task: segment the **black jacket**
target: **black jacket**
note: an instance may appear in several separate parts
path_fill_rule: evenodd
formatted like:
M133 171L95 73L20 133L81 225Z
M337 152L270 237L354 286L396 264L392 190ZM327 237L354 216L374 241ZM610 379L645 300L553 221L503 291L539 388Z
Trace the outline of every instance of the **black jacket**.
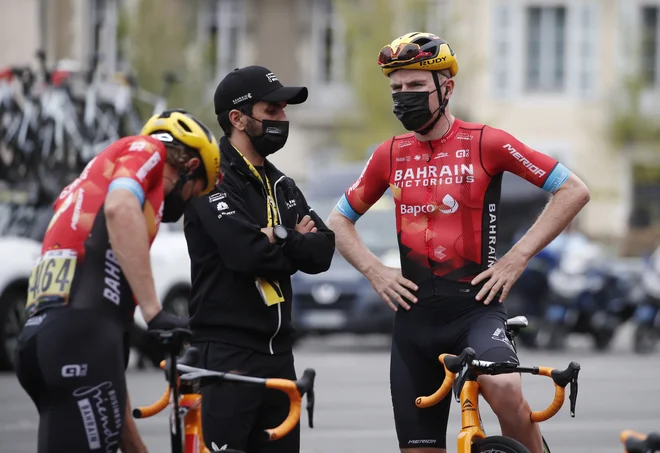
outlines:
M207 195L193 200L185 212L184 229L191 261L191 297L189 306L190 322L195 341L218 341L270 354L290 351L292 346L291 304L292 292L290 276L298 271L314 275L328 270L334 253L334 234L308 205L302 193L291 178L287 177L266 160L265 169L275 196L281 224L288 228L288 236L284 245L273 245L259 229L267 226L266 190L225 136L220 141L224 179L220 186ZM254 277L279 280L285 300L279 304L267 306L258 292ZM303 235L295 230L296 221L310 214L319 232Z

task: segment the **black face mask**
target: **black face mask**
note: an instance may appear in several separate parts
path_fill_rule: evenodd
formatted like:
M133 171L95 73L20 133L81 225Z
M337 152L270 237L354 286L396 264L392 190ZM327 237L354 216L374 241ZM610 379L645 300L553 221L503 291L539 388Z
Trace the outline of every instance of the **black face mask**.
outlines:
M183 186L188 179L187 175L182 174L177 182L170 192L165 196L164 201L163 215L162 216L161 222L166 223L173 223L178 221L184 213L188 203L189 202L184 200L182 192Z
M260 120L250 117L262 124L262 134L257 136L251 135L247 130L245 131L249 138L256 152L264 158L283 148L288 138L289 128L289 121Z
M411 131L419 131L425 125L430 122L437 111L431 113L429 105L429 95L438 90L433 91L413 92L409 91L403 92L398 92L393 94L394 108L393 112L401 122L405 129Z

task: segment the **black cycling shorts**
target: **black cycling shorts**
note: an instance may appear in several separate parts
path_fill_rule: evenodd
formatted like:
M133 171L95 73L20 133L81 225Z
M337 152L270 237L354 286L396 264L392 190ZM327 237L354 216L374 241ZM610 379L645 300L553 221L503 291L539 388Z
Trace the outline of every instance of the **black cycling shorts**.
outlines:
M495 301L487 306L475 300L473 295L469 296L439 297L431 303L425 300L413 305L409 311L401 309L396 312L391 352L390 381L395 423L400 448L446 448L446 432L452 395L448 395L436 406L422 409L415 406L416 397L433 394L440 386L445 376L443 365L437 359L442 352L457 355L466 347L473 347L478 359L489 361L509 361L518 363L518 358L505 333L507 314L505 307Z
M125 412L126 396L124 344L124 330L121 324L96 311L63 307L50 309L28 319L19 337L16 355L16 372L19 382L35 403L40 416L38 432L38 453L102 452L113 453L118 450Z
M282 438L271 442L263 442L263 430L276 427L284 421L289 412L289 400L287 395L280 391L259 386L236 383L224 382L219 384L209 385L202 388L202 417L203 435L207 448L211 451L226 449L234 449L251 453L298 453L300 448L300 427L299 422L291 432ZM289 353L269 355L217 342L194 342L193 346L197 347L200 351L201 362L199 366L216 371L231 371L262 378L273 378L296 379L293 354Z

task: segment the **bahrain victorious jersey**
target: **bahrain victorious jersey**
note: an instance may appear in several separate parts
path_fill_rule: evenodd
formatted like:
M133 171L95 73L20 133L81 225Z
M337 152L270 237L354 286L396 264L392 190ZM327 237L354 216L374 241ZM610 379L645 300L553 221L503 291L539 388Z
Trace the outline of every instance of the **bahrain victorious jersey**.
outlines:
M371 156L358 180L348 189L336 207L341 213L355 221L373 205L389 187L394 197L396 209L396 221L403 275L415 282L420 288L435 281L469 281L496 261L498 206L503 171L509 171L546 190L553 193L568 179L570 172L551 157L531 149L504 131L479 124L468 123L456 119L447 134L441 139L424 142L418 141L413 133L398 136L381 144Z
M135 136L119 139L91 160L78 178L64 189L54 204L55 213L48 227L43 243L41 256L32 273L29 285L27 311L32 315L46 307L70 304L74 307L107 309L116 314L124 325L132 322L135 302L129 285L110 246L103 207L107 194L114 189L125 189L131 191L141 203L147 227L145 232L135 231L134 234L146 234L151 245L156 236L162 215L164 201L163 172L167 151L161 142L146 136Z

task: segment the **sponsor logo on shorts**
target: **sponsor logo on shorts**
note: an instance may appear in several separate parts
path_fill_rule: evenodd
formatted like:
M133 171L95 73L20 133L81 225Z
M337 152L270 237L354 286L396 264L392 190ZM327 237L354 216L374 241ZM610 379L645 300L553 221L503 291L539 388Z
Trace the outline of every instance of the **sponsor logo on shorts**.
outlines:
M109 380L95 386L80 387L73 391L72 395L78 399L78 404L84 424L90 449L95 450L103 447L108 452L117 450L123 427L122 420L122 411L120 407L117 392Z
M78 405L84 425L90 450L97 450L101 448L99 433L93 409L89 399L85 398L78 401Z
M513 347L505 332L502 329L498 327L494 332L491 339L495 340L500 341L506 344L509 348L513 349Z
M408 444L414 444L412 445L421 444L433 444L437 443L437 440L433 439L414 439L408 441Z
M62 373L62 377L68 378L75 377L83 377L87 375L87 364L69 364L71 365L66 365L62 367L61 371Z

